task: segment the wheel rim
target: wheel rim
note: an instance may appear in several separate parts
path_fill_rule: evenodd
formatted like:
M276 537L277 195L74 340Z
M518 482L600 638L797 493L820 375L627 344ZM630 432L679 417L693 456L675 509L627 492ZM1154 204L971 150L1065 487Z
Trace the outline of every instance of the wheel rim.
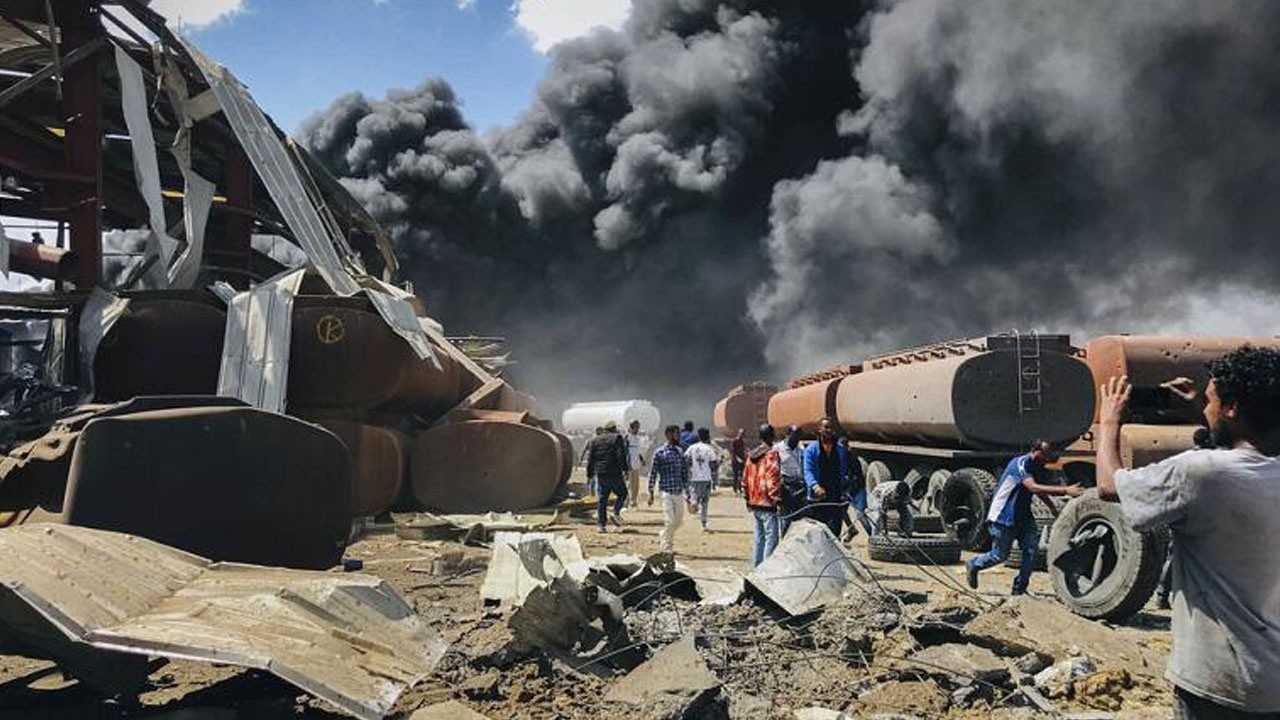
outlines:
M1086 519L1078 525L1068 543L1069 549L1054 563L1061 573L1063 587L1074 599L1085 600L1114 577L1119 561L1119 552L1117 530L1109 520L1099 517L1092 517Z

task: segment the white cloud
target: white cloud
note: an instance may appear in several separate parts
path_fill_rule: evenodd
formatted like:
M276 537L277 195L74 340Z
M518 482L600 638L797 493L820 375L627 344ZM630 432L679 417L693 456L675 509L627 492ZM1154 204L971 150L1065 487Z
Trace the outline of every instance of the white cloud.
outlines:
M456 0L456 4L458 9L462 11L468 11L474 9L477 0Z
M630 12L631 0L514 0L513 9L517 26L530 38L536 50L544 53L557 43L584 35L596 27L619 29Z
M165 17L171 24L194 30L206 27L218 21L241 12L245 9L246 0L152 0L150 7Z

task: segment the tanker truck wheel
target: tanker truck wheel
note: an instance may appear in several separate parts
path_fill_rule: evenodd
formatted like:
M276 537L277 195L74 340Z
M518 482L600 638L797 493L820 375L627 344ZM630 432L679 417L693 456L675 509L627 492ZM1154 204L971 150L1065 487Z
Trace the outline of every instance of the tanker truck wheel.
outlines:
M960 563L961 547L957 541L949 537L914 536L910 538L892 535L879 535L868 538L868 557L874 561L906 564L939 565L953 565Z
M988 546L990 541L985 522L988 508L997 484L996 478L989 472L976 468L962 468L951 474L943 484L938 505L946 528L960 543L967 550L979 551Z
M1076 614L1093 619L1122 620L1131 616L1145 605L1157 586L1168 542L1168 531L1140 533L1129 527L1122 517L1119 504L1102 501L1092 488L1065 505L1052 527L1049 542L1049 570L1055 593L1059 600Z
M865 469L865 479L866 491L869 495L874 488L879 484L890 481L895 479L894 472L886 462L878 460L869 461Z

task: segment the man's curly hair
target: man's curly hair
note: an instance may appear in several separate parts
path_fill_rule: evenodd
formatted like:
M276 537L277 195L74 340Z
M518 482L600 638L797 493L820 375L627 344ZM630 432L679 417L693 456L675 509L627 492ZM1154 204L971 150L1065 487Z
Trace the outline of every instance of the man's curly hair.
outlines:
M1221 402L1225 405L1235 405L1244 419L1254 430L1267 434L1280 427L1280 351L1270 348L1262 348L1245 345L1223 357L1208 363L1209 373Z

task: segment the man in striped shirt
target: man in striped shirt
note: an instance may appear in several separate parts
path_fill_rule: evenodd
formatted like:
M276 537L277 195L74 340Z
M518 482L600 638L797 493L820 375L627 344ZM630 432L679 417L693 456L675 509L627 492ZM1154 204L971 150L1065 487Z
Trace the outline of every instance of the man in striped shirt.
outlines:
M664 525L659 537L662 552L674 553L674 535L683 520L684 508L689 492L689 470L680 441L680 427L672 425L665 429L667 444L654 452L650 465L648 505L653 506L655 483L659 490L664 516Z

